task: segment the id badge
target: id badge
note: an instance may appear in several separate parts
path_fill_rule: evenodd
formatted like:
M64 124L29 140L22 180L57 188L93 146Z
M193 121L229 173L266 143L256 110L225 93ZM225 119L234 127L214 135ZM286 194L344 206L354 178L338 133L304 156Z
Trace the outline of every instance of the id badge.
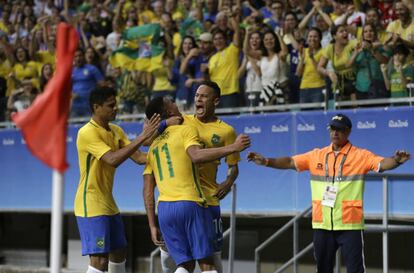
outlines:
M330 207L333 208L335 204L336 198L337 198L338 188L337 186L329 185L326 188L325 192L324 192L321 204L324 206Z

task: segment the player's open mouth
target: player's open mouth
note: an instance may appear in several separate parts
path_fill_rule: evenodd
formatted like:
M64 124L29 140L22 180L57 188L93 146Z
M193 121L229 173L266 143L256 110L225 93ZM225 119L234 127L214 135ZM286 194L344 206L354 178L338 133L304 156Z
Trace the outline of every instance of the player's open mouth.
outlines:
M196 107L196 113L199 114L203 114L204 112L204 106L202 105L198 105L194 106Z

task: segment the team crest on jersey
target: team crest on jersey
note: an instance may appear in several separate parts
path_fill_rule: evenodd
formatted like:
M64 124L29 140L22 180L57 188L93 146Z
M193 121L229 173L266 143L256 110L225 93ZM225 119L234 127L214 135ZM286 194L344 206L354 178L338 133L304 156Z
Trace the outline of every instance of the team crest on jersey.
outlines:
M105 245L104 240L104 238L97 238L96 241L96 246L99 248L103 249Z
M219 136L215 134L213 134L211 139L211 143L214 145L218 145L220 140L220 136Z

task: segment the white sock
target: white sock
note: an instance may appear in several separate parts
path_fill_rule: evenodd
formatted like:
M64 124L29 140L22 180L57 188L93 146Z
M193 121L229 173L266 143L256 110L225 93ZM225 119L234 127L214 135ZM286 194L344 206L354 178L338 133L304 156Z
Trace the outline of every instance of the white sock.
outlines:
M188 273L190 272L185 269L186 268L181 267L178 267L174 273Z
M96 268L89 265L88 268L89 269L85 272L88 273L102 273L104 272Z
M123 262L119 263L117 263L109 261L108 266L108 273L126 273L125 265L126 261L125 259Z
M223 267L221 257L221 251L217 252L216 251L213 255L214 264L216 268L217 272L218 273L222 273L223 271Z
M211 270L209 271L202 271L202 273L218 273L217 270Z
M168 252L161 249L161 265L163 273L174 273L177 268L175 263L171 256L170 256Z

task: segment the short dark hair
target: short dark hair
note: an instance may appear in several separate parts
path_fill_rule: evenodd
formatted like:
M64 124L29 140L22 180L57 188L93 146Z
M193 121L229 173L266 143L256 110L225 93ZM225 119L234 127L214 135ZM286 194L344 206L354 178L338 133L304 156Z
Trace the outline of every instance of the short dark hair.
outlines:
M205 85L211 88L212 90L213 88L214 93L216 96L216 97L220 98L221 96L221 90L217 83L212 81L204 80L206 81L202 81L199 86L204 85Z
M397 54L401 54L405 56L408 56L410 52L409 50L404 44L400 43L401 44L397 44L394 49L393 54L393 55Z
M228 37L228 34L224 31L218 28L217 28L212 31L213 40L215 36L220 34L225 38L223 39L227 41Z
M94 104L103 105L103 104L106 100L112 96L115 96L116 98L117 93L115 89L107 86L103 86L101 87L97 87L92 90L89 97L89 104L91 112L93 113L93 106Z
M164 119L166 118L166 112L164 100L164 97L157 97L153 99L152 99L147 106L145 112L147 119L149 119L155 114L159 114L163 120Z

